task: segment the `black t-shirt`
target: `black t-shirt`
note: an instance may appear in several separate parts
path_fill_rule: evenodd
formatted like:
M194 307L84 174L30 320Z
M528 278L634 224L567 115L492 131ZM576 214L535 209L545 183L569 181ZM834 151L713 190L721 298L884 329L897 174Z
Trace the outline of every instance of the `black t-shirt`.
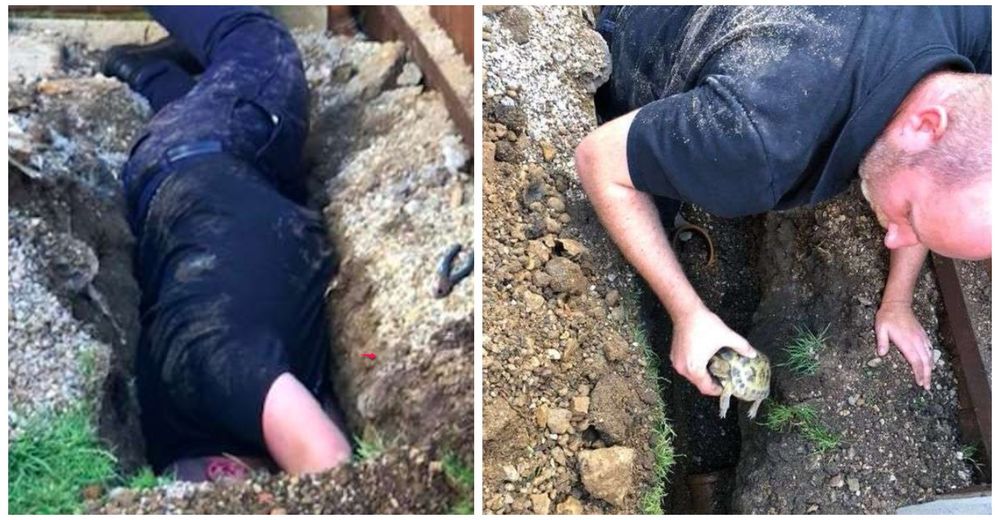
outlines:
M741 7L628 7L606 8L597 27L609 42L613 65L612 77L597 95L603 116L618 116L640 107L629 132L627 150L630 174L636 188L653 194L694 203L721 217L740 216L819 202L847 188L863 156L913 86L928 73L939 70L986 73L991 71L991 7Z

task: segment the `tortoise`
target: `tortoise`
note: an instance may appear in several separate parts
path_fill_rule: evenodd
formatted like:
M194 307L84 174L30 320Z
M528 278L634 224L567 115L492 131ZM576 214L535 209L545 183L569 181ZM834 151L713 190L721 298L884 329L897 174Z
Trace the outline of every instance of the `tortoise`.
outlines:
M709 365L709 372L716 378L723 387L723 391L720 397L720 417L724 418L728 411L731 395L745 401L754 401L748 413L749 418L754 418L761 402L769 396L771 371L769 359L762 353L758 353L756 357L750 358L741 355L731 348L723 347L711 359Z

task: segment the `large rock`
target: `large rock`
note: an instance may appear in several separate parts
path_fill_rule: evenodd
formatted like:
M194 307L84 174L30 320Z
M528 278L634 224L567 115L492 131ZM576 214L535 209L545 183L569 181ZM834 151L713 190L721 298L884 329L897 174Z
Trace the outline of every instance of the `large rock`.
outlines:
M552 278L549 284L553 291L560 293L581 294L587 289L587 280L580 266L571 260L563 257L555 257L548 261L545 267L545 272Z
M578 456L580 463L580 475L585 488L593 496L604 500L614 505L621 507L625 506L625 499L632 487L632 470L636 452L630 448L619 446L579 452Z
M590 396L589 419L592 426L600 432L607 441L613 444L621 444L631 429L632 423L632 410L635 405L636 396L633 387L625 380L613 372L602 377L595 386Z

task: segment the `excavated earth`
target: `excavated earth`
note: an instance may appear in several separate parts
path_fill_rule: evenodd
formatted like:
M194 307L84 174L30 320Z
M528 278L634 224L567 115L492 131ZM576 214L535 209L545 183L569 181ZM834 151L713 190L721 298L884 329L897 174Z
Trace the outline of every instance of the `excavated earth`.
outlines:
M913 309L931 338L935 360L931 393L914 386L910 365L895 350L883 359L876 356L873 323L887 272L888 255L881 243L882 231L857 187L819 206L741 219L716 219L695 208L684 207L687 218L711 231L719 261L712 267L705 266L706 249L700 239L684 243L677 251L690 279L707 304L758 349L771 356L773 367L771 398L755 421L731 413L727 421L716 418L717 400L700 397L691 385L670 373L672 395L668 406L678 431L678 478L720 471L726 477L716 491L713 512L755 513L893 513L898 508L966 488L983 477L973 463L963 459L958 423L957 381L942 331L943 306L933 274L926 265L918 280ZM816 410L822 426L840 438L839 446L822 454L794 428L774 432L763 425L772 404L806 405ZM818 332L828 328L828 339L819 354L819 369L814 376L801 376L780 365L788 360L784 349L796 335L795 326ZM691 509L688 486L671 488L670 505L680 511ZM669 325L659 324L651 336L669 341ZM989 290L979 283L977 299L989 301ZM988 316L976 326L989 331Z
M449 457L471 467L473 456L473 283L471 279L458 284L446 299L432 296L440 256L454 243L471 250L473 230L472 165L469 152L450 120L440 95L423 87L421 74L402 45L297 31L312 93L312 131L307 147L313 207L324 212L340 265L330 289L334 383L353 435L369 443L386 445L383 453L326 474L309 477L257 475L252 481L197 485L174 483L144 491L116 488L89 502L90 510L112 513L212 512L440 513L471 497L471 490L446 475L442 461ZM154 25L138 22L13 22L11 28L12 53L9 112L10 158L10 362L8 430L13 439L25 418L49 410L62 411L81 401L99 403L100 433L127 473L142 464L142 441L137 428L132 365L138 327L138 290L131 274L132 238L124 221L116 177L134 137L149 114L148 107L124 85L96 74L98 50L116 42L153 40L162 33Z
M646 375L646 357L633 335L637 325L636 313L627 309L626 299L636 291L634 277L602 229L577 182L573 165L574 148L596 123L592 95L609 73L608 49L577 7L488 7L484 9L484 146L483 273L484 346L483 359L483 490L485 513L638 513L642 497L654 482L653 427L663 416L655 380Z

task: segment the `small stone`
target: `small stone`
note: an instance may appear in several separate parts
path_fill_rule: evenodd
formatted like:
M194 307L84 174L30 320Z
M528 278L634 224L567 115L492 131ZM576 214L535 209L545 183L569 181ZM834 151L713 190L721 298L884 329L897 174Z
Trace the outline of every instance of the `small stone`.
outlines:
M567 256L574 259L586 254L590 250L577 240L561 238L556 241L559 248L560 246Z
M530 311L536 311L540 309L545 306L545 299L541 296L530 291L525 290L523 298L525 303L525 307Z
M579 515L583 514L583 507L581 502L576 498L572 496L569 496L561 503L556 506L556 514L567 515Z
M942 352L941 351L937 349L933 349L932 352L933 361L936 365L938 363L942 356Z
M101 497L103 490L102 486L97 484L93 484L84 487L81 492L82 496L85 500L95 500Z
M126 488L119 487L111 490L108 496L108 502L119 508L124 508L134 504L135 494L133 490Z
M586 291L587 282L582 270L579 265L568 259L563 257L555 257L548 261L545 266L545 271L552 279L549 285L553 291L560 293L581 294Z
M834 488L838 488L838 489L843 487L845 483L844 478L842 474L837 474L830 479L827 486Z
M547 424L549 431L554 434L563 434L570 430L571 426L570 422L572 417L572 413L569 410L561 408L554 408L556 409L549 410Z
M287 515L288 513L286 509L282 508L275 508L271 510L269 514L272 515Z
M555 147L550 143L546 142L542 142L540 145L543 158L547 163L551 161L555 158L556 151Z
M561 198L553 196L548 198L546 202L548 207L552 210L556 212L561 212L565 211L565 204Z
M581 480L589 493L593 496L604 500L618 507L625 507L625 497L632 488L632 476L635 451L631 448L617 446L614 447L583 451L579 453L580 470Z
M809 513L811 513L816 512L819 508L820 507L816 504L812 504L807 508L806 512Z
M536 423L538 427L545 427L548 421L549 411L548 406L543 405L536 408L535 413L535 417Z
M626 340L617 334L612 333L610 338L602 344L605 357L609 362L618 362L624 360L628 352L628 344Z
M551 501L547 494L532 494L530 497L533 513L538 514L545 515L549 513Z
M572 408L573 413L582 414L587 414L589 410L590 402L590 398L586 396L577 396L572 399Z
M618 290L612 289L606 294L605 299L606 302L609 307L613 307L617 305L620 300L620 294Z
M849 397L848 398L848 403L852 406L856 406L861 398L861 394L856 394Z
M399 86L413 86L419 84L422 78L422 73L418 65L412 62L406 62L403 66L401 71L396 80L396 84Z
M562 356L558 350L554 349L547 349L546 352L547 356L552 360L560 360Z
M502 468L504 473L504 480L510 482L516 482L520 480L520 475L517 470L513 465L506 465Z
M858 479L853 477L846 478L846 480L849 490L853 493L857 493L860 489L860 483Z
M866 364L869 368L876 368L882 365L884 360L880 357L876 357L868 361Z

